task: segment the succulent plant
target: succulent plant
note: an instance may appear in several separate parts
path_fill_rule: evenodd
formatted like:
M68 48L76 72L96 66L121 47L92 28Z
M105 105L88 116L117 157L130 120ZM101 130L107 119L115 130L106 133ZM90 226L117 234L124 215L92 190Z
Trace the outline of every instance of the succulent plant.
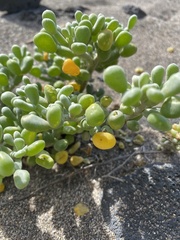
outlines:
M128 80L124 70L118 63L119 58L129 57L136 53L137 49L133 43L130 31L134 26L137 20L137 16L133 15L129 18L126 28L113 17L106 17L102 14L84 14L80 11L75 12L75 19L72 23L68 22L64 27L60 27L57 23L55 14L49 10L45 10L42 15L42 29L34 37L34 52L30 53L26 46L13 45L10 54L0 54L0 134L0 187L2 192L4 188L3 181L5 177L13 176L15 186L19 189L25 188L30 180L30 173L23 168L25 163L30 166L38 165L49 170L56 164L70 164L75 167L86 162L82 156L75 155L81 145L81 141L92 141L95 147L104 150L113 148L116 144L115 134L125 126L133 131L139 130L139 120L144 117L152 128L179 136L180 128L178 124L173 129L170 119L180 118L180 76L179 67L174 63L165 68L159 65L154 67L150 73L144 72L139 75L132 76L132 80ZM103 78L104 84L119 95L119 109L113 110L109 107L113 100L111 96L107 96L103 88L96 90L90 80L94 71L103 72Z

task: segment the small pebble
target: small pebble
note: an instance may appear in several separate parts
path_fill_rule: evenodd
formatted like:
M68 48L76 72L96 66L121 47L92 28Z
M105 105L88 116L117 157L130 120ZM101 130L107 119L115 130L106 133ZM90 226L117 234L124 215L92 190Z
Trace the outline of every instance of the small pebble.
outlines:
M172 53L174 52L174 48L172 47L168 47L167 50L167 52Z

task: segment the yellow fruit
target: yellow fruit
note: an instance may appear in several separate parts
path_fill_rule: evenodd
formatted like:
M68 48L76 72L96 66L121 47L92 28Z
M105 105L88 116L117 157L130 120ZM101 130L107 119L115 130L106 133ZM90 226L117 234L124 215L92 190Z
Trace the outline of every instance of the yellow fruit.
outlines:
M72 156L70 159L70 161L71 165L76 166L77 166L83 162L85 160L80 156Z
M63 64L62 69L62 71L66 74L68 74L72 76L76 76L80 74L80 70L79 65L78 67L72 59L66 59Z
M68 152L66 151L59 151L61 152L57 152L55 155L55 161L59 164L65 164L67 162L68 158Z
M114 147L116 143L116 139L115 139L114 135L110 134L112 133L104 132L97 132L97 134L96 132L92 138L92 141L95 146L100 149L105 150L110 149Z
M79 92L81 88L81 85L79 84L75 81L71 81L69 84L73 86L74 90L74 91L78 91Z

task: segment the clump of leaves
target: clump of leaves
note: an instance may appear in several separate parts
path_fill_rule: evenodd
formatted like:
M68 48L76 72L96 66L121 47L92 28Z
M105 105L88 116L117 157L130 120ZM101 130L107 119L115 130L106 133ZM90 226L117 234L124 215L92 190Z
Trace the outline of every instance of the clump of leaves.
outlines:
M47 9L42 15L42 30L34 36L34 54L30 53L26 46L13 45L10 54L0 54L0 90L1 94L0 101L0 185L5 177L13 176L15 186L19 189L25 188L30 180L30 173L22 167L24 162L30 166L38 165L49 170L56 164L70 164L75 167L88 162L81 156L75 155L77 150L81 147L81 142L91 142L98 148L104 150L113 148L116 144L116 137L124 126L133 131L139 131L139 121L142 117L146 118L150 126L160 131L166 132L172 129L171 119L180 118L180 75L178 65L170 64L166 69L159 65L153 68L151 73L144 72L139 75L132 76L132 81L128 81L124 70L117 64L119 57L130 57L138 50L132 42L132 36L130 32L138 18L133 14L125 27L115 18L93 13L89 15L77 11L73 23L68 22L63 28L58 25L55 14ZM103 88L95 89L90 81L93 71L103 72L103 81L112 91L116 91L119 95L119 109L113 110L109 107L113 101L112 96L106 96Z

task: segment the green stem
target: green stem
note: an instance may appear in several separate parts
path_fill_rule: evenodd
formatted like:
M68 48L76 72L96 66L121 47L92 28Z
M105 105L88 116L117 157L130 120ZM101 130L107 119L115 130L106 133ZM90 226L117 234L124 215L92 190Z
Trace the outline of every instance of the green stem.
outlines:
M89 55L91 54L85 53L82 55L81 56L82 60L87 64L88 64L88 69L91 73L94 69L93 65L94 67L94 62L92 57Z
M133 120L134 119L143 113L146 108L147 110L147 107L145 103L142 104L138 107L136 109L134 114L133 112L133 114L129 116L128 114L126 117L126 121Z

